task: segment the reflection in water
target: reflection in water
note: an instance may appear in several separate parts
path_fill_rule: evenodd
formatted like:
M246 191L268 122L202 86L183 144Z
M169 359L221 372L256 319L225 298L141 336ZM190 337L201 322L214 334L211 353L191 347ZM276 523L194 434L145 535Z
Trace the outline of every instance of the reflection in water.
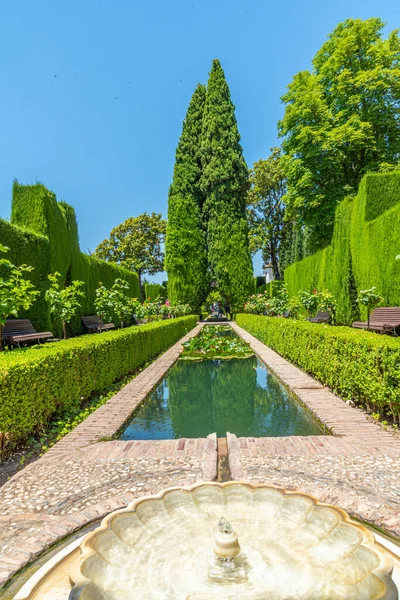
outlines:
M216 432L218 436L225 436L227 431L240 436L260 436L320 435L321 431L302 408L279 382L255 356L248 359L220 360L199 362L193 361L178 361L169 373L138 410L122 434L121 439L168 439L204 437L211 433Z

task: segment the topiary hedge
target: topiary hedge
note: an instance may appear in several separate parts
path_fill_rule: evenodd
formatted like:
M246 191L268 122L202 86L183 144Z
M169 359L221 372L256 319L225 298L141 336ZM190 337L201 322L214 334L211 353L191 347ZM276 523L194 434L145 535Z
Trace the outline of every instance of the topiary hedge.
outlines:
M198 317L189 316L166 321L150 323L142 326L84 336L55 343L4 353L0 356L0 432L9 432L14 440L24 439L48 422L52 414L60 407L67 409L78 406L82 400L105 388L115 381L136 370L152 358L164 351L194 327Z
M285 282L290 296L294 296L301 290L309 291L315 287L319 290L328 289L335 297L337 301L336 322L349 324L360 317L356 299L358 291L376 286L383 296L386 306L400 306L400 261L394 259L400 251L400 170L392 173L366 175L361 182L357 196L343 200L338 206L335 217L334 233L331 245L315 254L289 266L284 273ZM366 320L366 309L361 308L361 318Z
M29 318L37 328L43 331L50 330L58 336L61 332L61 325L52 322L49 312L49 308L45 300L45 291L49 288L48 274L57 271L61 274L62 281L68 286L73 279L85 281L85 297L82 302L82 307L71 324L72 333L77 333L82 330L81 317L95 313L94 307L95 291L100 282L110 287L118 277L126 280L129 285L129 291L132 297L139 297L138 275L121 267L97 259L80 251L78 236L78 229L74 209L64 202L58 202L54 193L41 184L26 186L14 181L12 202L11 223L0 219L0 242L11 249L7 256L15 265L26 264L34 267L30 278L41 294L30 310L19 318Z
M346 327L335 327L294 320L245 314L238 314L236 320L240 326L287 359L322 382L344 398L352 401L383 416L389 414L399 421L400 415L400 339L392 338L368 332L350 329Z
M146 283L145 286L145 297L147 300L154 301L159 295L162 299L166 300L167 298L167 288L162 285L154 283Z

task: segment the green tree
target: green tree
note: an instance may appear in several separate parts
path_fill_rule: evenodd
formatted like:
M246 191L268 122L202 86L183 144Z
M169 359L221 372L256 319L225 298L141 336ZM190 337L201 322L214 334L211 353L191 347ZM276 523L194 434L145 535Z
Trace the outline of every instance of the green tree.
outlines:
M369 331L370 325L370 315L372 310L384 301L383 297L380 294L376 289L375 285L374 287L366 290L360 290L357 299L358 303L366 307L367 309L367 328Z
M214 60L208 82L202 129L201 152L202 173L200 185L204 198L203 213L207 228L208 261L212 280L234 310L243 305L254 284L248 237L248 228L246 216L246 198L249 185L248 170L243 156L234 108L223 70L218 60Z
M66 325L70 323L76 312L81 306L79 299L85 297L84 293L80 288L85 285L83 281L73 281L70 286L60 289L59 279L61 275L58 271L53 274L49 274L48 278L51 283L50 287L45 294L46 301L48 302L50 312L54 319L62 324L63 334L65 340L67 337L67 332Z
M391 32L385 41L382 36L384 22L378 18L364 20L348 19L335 28L314 58L312 71L302 71L294 77L282 99L285 105L284 119L279 123L280 135L284 137L283 146L286 155L284 165L288 182L288 190L284 199L289 213L303 221L310 229L310 246L313 251L329 243L332 235L335 209L339 201L345 196L356 192L360 180L366 172L398 163L400 155L400 38L397 30Z
M98 258L121 265L137 273L139 281L141 300L143 299L142 282L142 277L145 273L153 275L163 270L164 256L162 249L166 230L166 222L160 214L153 213L149 214L145 212L137 217L129 218L111 231L109 238L104 240L96 249L95 254Z
M121 328L124 328L124 321L132 315L136 306L136 298L133 299L128 296L127 292L129 292L129 284L124 280L117 278L114 283L110 291L111 302L113 303L113 311L120 321Z
M108 289L101 281L99 286L96 290L94 304L97 316L99 317L99 327L101 333L103 325L106 322L111 322L115 313L115 303L110 289Z
M123 328L125 319L135 313L139 316L138 312L141 312L141 305L136 298L130 298L126 293L129 289L129 284L124 280L117 278L111 288L109 289L101 283L96 290L95 306L97 315L100 319L100 332L105 321L111 322L116 316L120 322L121 328Z
M284 220L285 212L283 197L286 192L286 178L281 159L281 149L273 148L267 160L262 159L255 163L250 173L250 189L247 197L250 240L250 247L253 253L261 250L264 265L271 262L275 279L281 279L282 272L280 264L280 252L287 230L287 224Z
M173 181L169 191L167 232L166 237L166 256L165 263L168 274L168 294L172 305L181 302L190 304L194 311L199 311L202 302L207 292L207 259L205 233L202 220L202 212L203 196L199 185L201 173L200 147L203 113L206 94L205 86L199 84L196 89L189 105L176 153Z
M25 279L26 274L30 273L34 268L26 265L15 266L8 259L2 258L0 261L0 267L6 276L0 276L0 351L3 350L2 333L3 328L6 321L10 316L18 317L21 310L28 310L31 306L39 294L29 279ZM6 253L8 248L0 244L0 253Z

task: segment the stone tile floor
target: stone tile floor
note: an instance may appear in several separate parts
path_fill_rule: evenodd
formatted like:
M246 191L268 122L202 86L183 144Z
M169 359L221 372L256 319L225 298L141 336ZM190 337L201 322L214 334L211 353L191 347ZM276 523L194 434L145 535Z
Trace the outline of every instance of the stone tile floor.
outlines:
M197 482L216 479L217 457L217 441L215 435L205 439L127 442L114 441L95 444L68 456L38 461L16 475L0 491L0 585L5 583L14 573L40 553L58 540L84 525L128 504L134 498L155 493L168 487L192 485Z
M215 479L217 466L217 442L215 436L200 440L178 440L145 442L99 441L102 436L114 434L173 364L182 349L177 343L38 461L25 468L0 489L0 586L21 568L50 546L73 531L128 503L134 498L176 485L189 485L199 481ZM362 412L349 406L323 386L288 362L233 323L233 328L250 343L257 354L318 418L328 425L334 436L278 438L238 438L228 434L229 465L233 479L270 483L311 493L321 500L339 505L352 514L380 526L395 535L400 536L400 436L385 431L377 424L369 421ZM183 339L196 334L199 326Z

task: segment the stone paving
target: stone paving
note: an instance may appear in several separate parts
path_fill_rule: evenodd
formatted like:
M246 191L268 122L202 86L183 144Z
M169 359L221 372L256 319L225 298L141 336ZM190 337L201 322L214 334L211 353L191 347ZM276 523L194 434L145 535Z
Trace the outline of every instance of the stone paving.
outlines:
M38 461L29 465L9 480L0 490L0 587L14 574L55 542L90 522L124 506L136 497L152 493L177 485L190 485L198 481L215 479L217 474L217 444L215 435L201 440L120 441L100 442L103 437L114 435L172 366L182 350L182 343L199 332L201 325L195 328L136 377L104 405L52 448Z
M92 521L101 518L112 511L125 506L136 497L156 493L165 488L193 484L200 481L215 479L217 474L217 442L215 434L205 439L127 442L117 441L99 443L68 456L61 460L57 457L50 460L40 460L15 476L0 490L0 585L9 579L11 575L59 539Z
M57 541L83 526L128 503L134 498L176 485L189 485L200 481L216 479L217 474L217 440L214 434L205 439L189 439L158 441L98 441L103 437L115 434L178 358L182 342L198 332L200 325L153 363L37 462L27 466L0 489L0 586L21 568ZM400 436L386 431L366 417L364 413L349 406L325 387L295 367L236 325L232 324L237 333L249 342L259 357L297 396L302 403L331 430L334 436L319 436L280 438L240 438L227 434L227 447L231 479L270 483L311 493L321 500L339 505L352 514L384 528L394 535L400 536Z
M334 436L297 436L286 438L239 438L229 433L227 437L229 462L232 479L269 483L294 490L299 490L311 493L322 501L340 506L352 515L384 529L389 533L400 538L400 434L386 431L378 424L369 420L365 413L348 405L320 383L303 372L239 327L233 323L234 330L248 342L259 357L318 419L328 426Z

